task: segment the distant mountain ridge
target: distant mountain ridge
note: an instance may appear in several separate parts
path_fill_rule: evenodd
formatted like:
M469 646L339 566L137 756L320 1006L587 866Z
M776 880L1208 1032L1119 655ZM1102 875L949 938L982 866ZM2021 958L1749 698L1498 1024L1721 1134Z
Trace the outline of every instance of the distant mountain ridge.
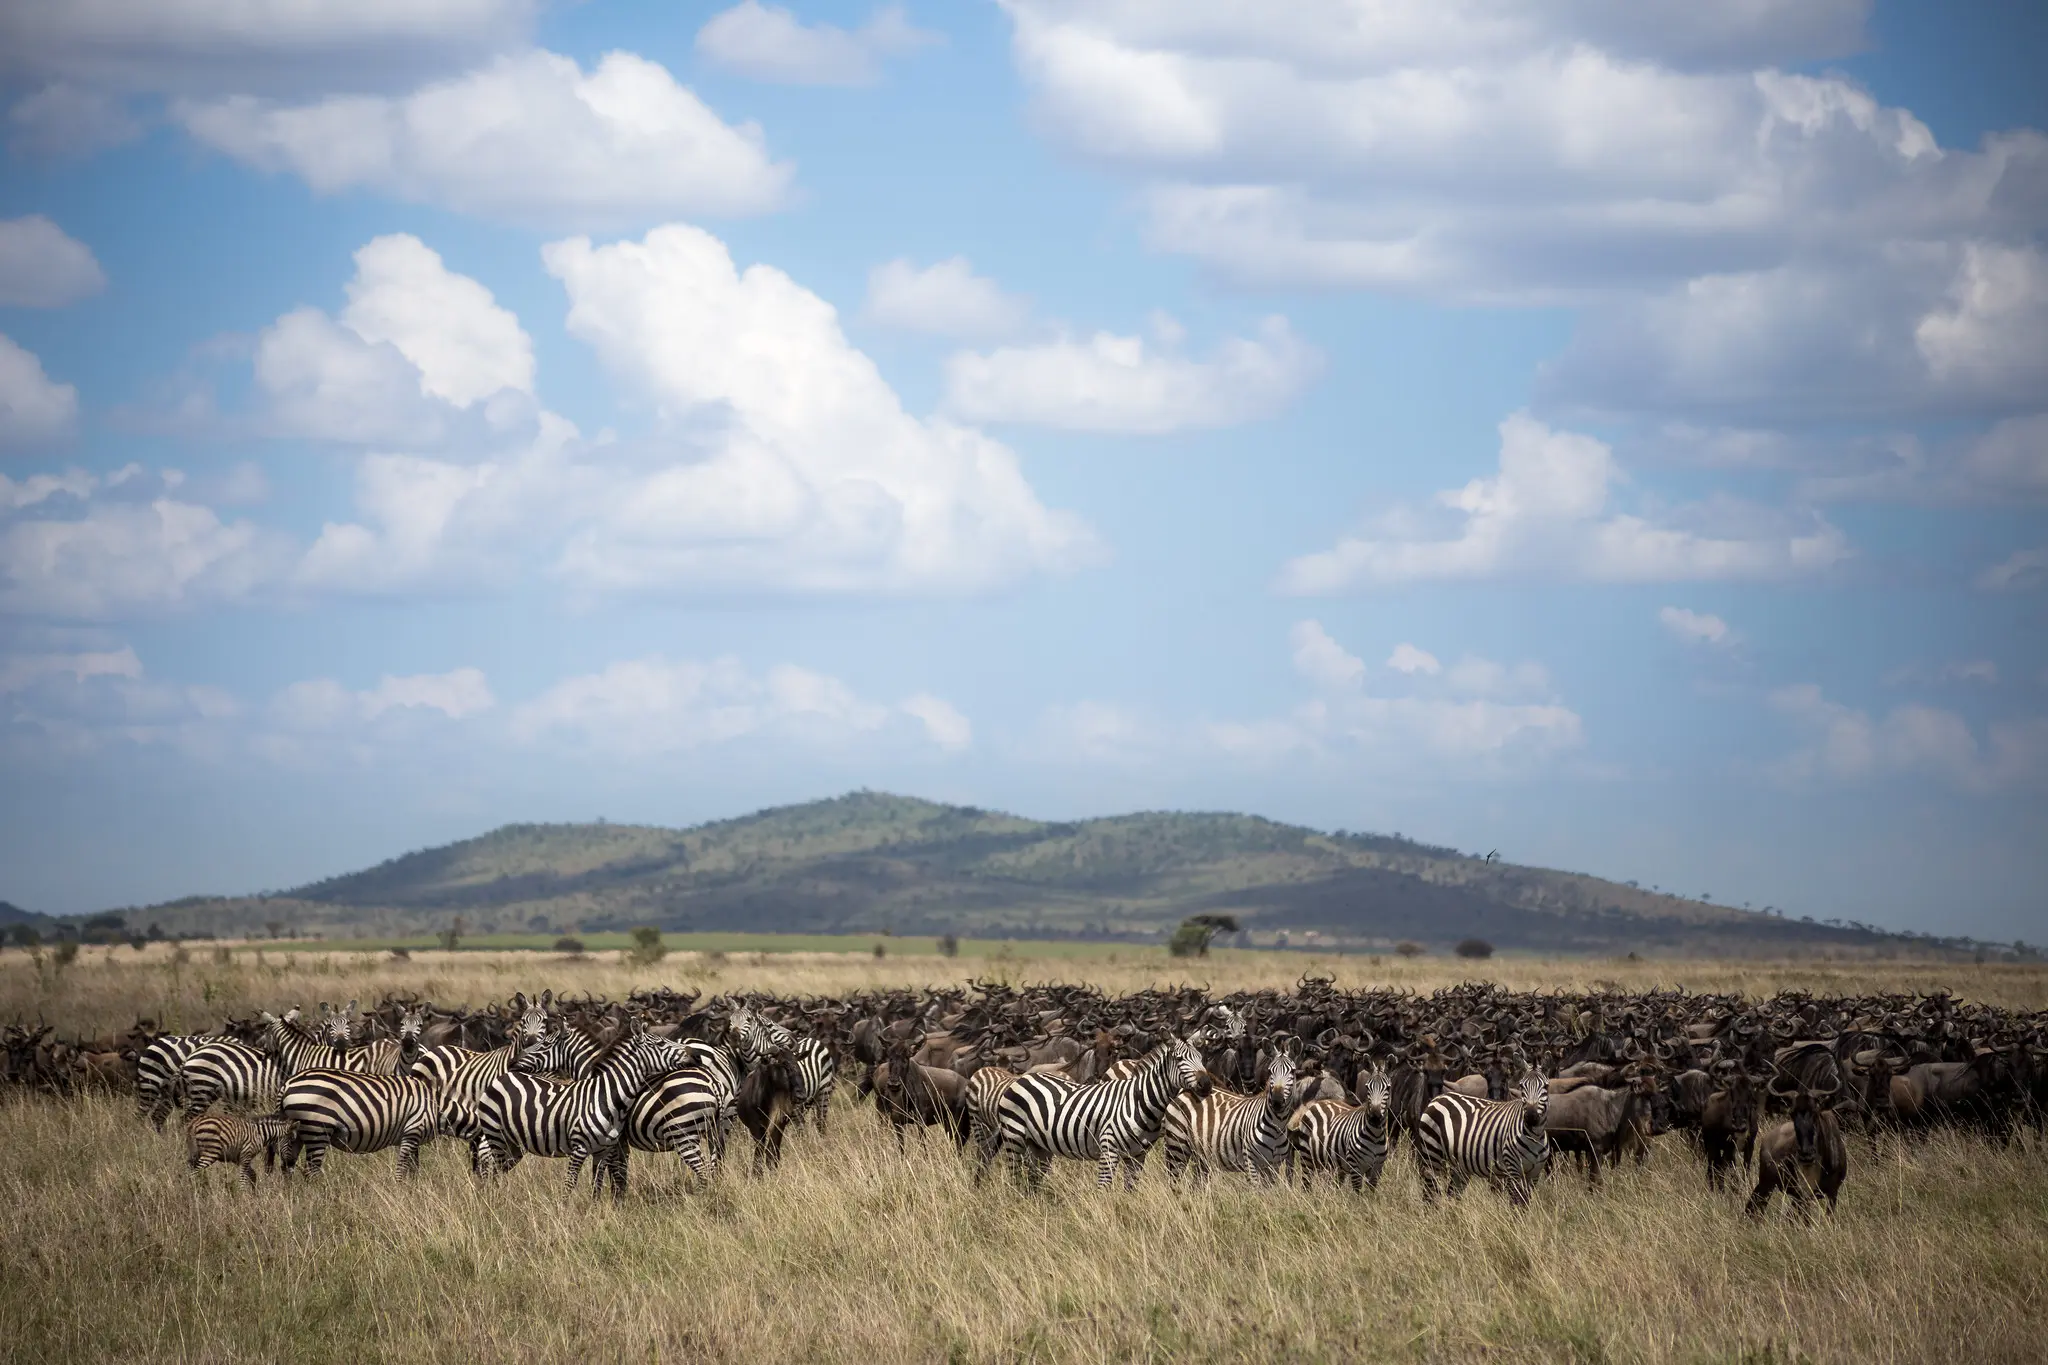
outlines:
M1875 947L1910 940L1873 929L1815 924L1670 896L1578 873L1524 867L1389 836L1323 832L1240 814L1153 812L1069 822L1045 822L982 809L865 791L684 829L610 824L514 825L268 897L192 898L140 911L172 932L413 932L444 927L459 913L471 932L550 932L653 924L670 931L731 930L1114 938L1153 942L1191 912L1234 913L1254 944L1315 942L1372 949L1407 938L1437 948L1471 936L1511 950L1602 951L1639 948L1764 952L1799 946Z

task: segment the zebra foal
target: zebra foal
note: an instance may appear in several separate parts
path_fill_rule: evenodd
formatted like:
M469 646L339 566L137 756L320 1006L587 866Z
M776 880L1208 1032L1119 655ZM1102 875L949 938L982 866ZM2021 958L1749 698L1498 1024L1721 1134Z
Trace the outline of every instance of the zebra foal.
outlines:
M264 1158L266 1171L275 1168L279 1146L288 1142L292 1125L280 1115L249 1117L221 1114L205 1114L194 1119L187 1127L188 1166L197 1173L217 1163L230 1162L237 1164L243 1186L253 1192L256 1182L253 1164L257 1155Z

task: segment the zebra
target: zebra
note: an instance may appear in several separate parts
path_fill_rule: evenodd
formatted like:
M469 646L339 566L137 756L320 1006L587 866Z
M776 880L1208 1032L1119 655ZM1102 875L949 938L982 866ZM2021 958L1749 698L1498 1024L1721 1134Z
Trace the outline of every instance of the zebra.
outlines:
M1534 1181L1547 1159L1547 1140L1543 1124L1548 1098L1547 1081L1533 1069L1522 1078L1513 1098L1499 1102L1451 1092L1440 1093L1426 1105L1416 1130L1417 1160L1425 1203L1435 1200L1438 1176L1446 1178L1450 1195L1457 1196L1474 1175L1507 1193L1514 1205L1528 1204Z
M286 1080L299 1072L316 1067L340 1067L342 1053L329 1042L321 1042L302 1022L297 1007L280 1017L264 1011L259 1016L264 1028L256 1047L231 1039L214 1039L188 1056L183 1071L186 1118L192 1120L215 1106L261 1111L271 1111Z
M502 1047L480 1052L452 1044L420 1049L408 1073L431 1081L440 1097L436 1131L474 1143L478 1128L476 1105L483 1091L510 1068L523 1051L546 1041L548 1022L544 1005L528 1005L514 1024L510 1041Z
M1294 1061L1286 1052L1276 1052L1269 1064L1265 1090L1248 1096L1217 1089L1204 1097L1182 1092L1168 1106L1161 1129L1166 1171L1175 1180L1191 1161L1198 1179L1213 1169L1236 1171L1275 1180L1289 1153L1288 1121L1294 1111Z
M1391 1077L1382 1069L1358 1078L1359 1104L1350 1106L1337 1100L1317 1100L1304 1105L1289 1122L1292 1155L1303 1189L1309 1188L1314 1171L1335 1171L1340 1182L1348 1178L1355 1192L1361 1192L1368 1181L1376 1189L1391 1147Z
M285 1150L284 1169L288 1175L303 1152L306 1178L318 1176L329 1148L362 1155L398 1146L397 1168L401 1178L417 1174L420 1146L434 1135L439 1106L433 1082L416 1076L383 1076L335 1068L316 1068L295 1073L283 1086L278 1112L294 1126Z
M593 1193L601 1193L609 1149L620 1140L628 1110L651 1078L684 1064L688 1057L681 1045L669 1040L629 1030L599 1052L582 1080L563 1082L515 1069L501 1076L482 1094L478 1107L477 1170L482 1177L509 1171L527 1154L569 1158L565 1191L573 1191L585 1162L595 1154L600 1162L593 1170Z
M288 1141L291 1131L291 1123L280 1115L268 1115L254 1118L207 1113L195 1119L187 1126L188 1164L195 1173L224 1160L237 1164L244 1187L253 1192L256 1182L253 1164L258 1154L264 1158L266 1170L274 1169L279 1145Z
M1178 1094L1203 1084L1202 1055L1192 1042L1171 1038L1147 1055L1134 1075L1082 1085L1053 1075L1022 1075L1005 1090L998 1103L1001 1148L1014 1172L1024 1168L1028 1159L1033 1184L1042 1179L1054 1155L1098 1160L1097 1186L1108 1189L1121 1166L1127 1188L1135 1186L1145 1155L1157 1137L1167 1107Z
M348 1070L383 1076L407 1075L420 1054L420 1040L426 1020L426 1006L422 1006L408 1010L401 1010L395 1037L368 1040L346 1051L344 1066ZM348 1012L337 1016L342 1020L343 1046L347 1047L355 1032L350 1020L357 1002L352 1001Z
M1242 1013L1225 1004L1216 1004L1210 1012L1221 1016L1221 1022L1203 1025L1190 1035L1189 1040L1198 1050L1204 1052L1220 1043L1241 1044L1248 1032ZM1096 1080L1101 1081L1124 1080L1135 1074L1145 1064L1145 1057L1119 1059L1111 1063Z
M137 1059L137 1117L151 1123L159 1133L163 1132L167 1117L182 1096L184 1065L195 1052L220 1039L207 1035L165 1035L155 1039L142 1050Z
M976 1183L983 1178L997 1155L1001 1137L998 1108L1002 1096L1019 1077L1019 1073L998 1065L983 1065L967 1078L966 1103L969 1112L970 1132L977 1154Z
M836 1085L837 1063L831 1049L818 1038L797 1035L783 1025L750 1011L744 1011L767 1035L773 1046L790 1053L795 1062L798 1082L797 1109L792 1124L800 1124L807 1115L813 1116L820 1137L826 1133L831 1101Z
M759 1016L741 1006L728 1022L726 1048L691 1039L680 1044L688 1060L684 1065L655 1080L630 1106L620 1141L608 1153L606 1169L616 1196L624 1194L630 1150L675 1153L698 1183L707 1182L716 1172L737 1114L737 1094L747 1072L762 1059L781 1050L773 1040L775 1031Z

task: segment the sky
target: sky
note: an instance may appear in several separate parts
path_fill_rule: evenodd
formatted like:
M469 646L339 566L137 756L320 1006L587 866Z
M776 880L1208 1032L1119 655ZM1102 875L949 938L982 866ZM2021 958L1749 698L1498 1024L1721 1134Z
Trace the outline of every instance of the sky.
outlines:
M1057 819L1158 808L1243 810L1329 829L1382 831L1758 908L2005 940L2048 935L2048 188L2048 10L2026 1L1622 0L1040 0L908 5L506 0L28 0L0 16L0 898L51 913L286 887L515 821L697 822L867 786Z

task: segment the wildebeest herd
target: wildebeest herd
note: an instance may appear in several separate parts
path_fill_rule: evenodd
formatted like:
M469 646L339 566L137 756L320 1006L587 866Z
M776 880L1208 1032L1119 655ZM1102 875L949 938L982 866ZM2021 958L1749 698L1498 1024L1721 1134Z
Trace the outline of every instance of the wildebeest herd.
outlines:
M808 1120L823 1133L842 1072L902 1141L908 1127L942 1129L982 1180L998 1162L1034 1185L1058 1156L1096 1162L1098 1183L1133 1182L1155 1145L1175 1182L1221 1173L1310 1184L1320 1172L1363 1192L1407 1136L1426 1201L1480 1178L1522 1204L1538 1178L1568 1155L1591 1185L1668 1133L1697 1153L1714 1188L1754 1165L1753 1214L1783 1189L1804 1213L1816 1197L1833 1206L1849 1171L1850 1135L1963 1127L2001 1144L2048 1116L2048 1012L2017 1013L1937 995L1746 997L1673 991L1517 992L1477 983L1421 995L1303 978L1295 988L1214 996L1193 986L1110 997L1086 986L977 983L950 989L869 991L832 999L643 990L622 1001L523 995L475 1010L406 998L228 1020L212 1034L161 1034L145 1019L119 1037L59 1041L48 1027L6 1026L1 1090L127 1090L157 1130L181 1110L190 1164L233 1163L253 1187L255 1158L316 1176L329 1152L396 1151L400 1174L416 1170L421 1144L437 1136L465 1141L476 1177L491 1181L529 1156L564 1158L569 1189L588 1165L593 1191L625 1195L631 1152L675 1153L693 1186L713 1178L736 1120L751 1132L756 1174L778 1163L787 1130Z

